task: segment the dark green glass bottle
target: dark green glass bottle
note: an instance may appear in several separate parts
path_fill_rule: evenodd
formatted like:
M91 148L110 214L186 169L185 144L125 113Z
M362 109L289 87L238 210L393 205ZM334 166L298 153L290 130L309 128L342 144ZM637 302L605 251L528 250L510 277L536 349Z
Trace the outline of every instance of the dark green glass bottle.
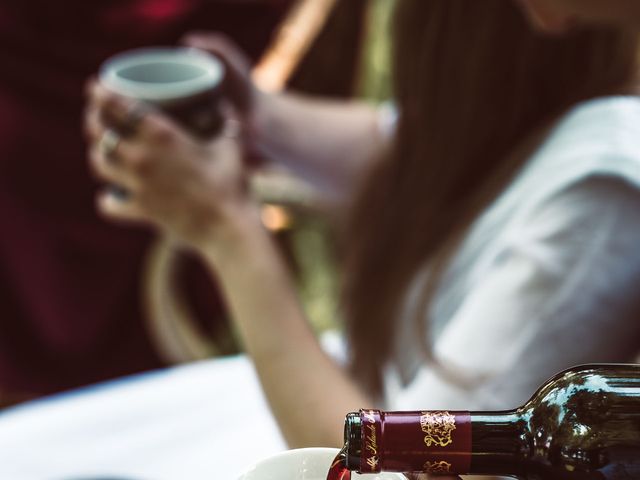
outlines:
M509 476L531 480L640 480L640 365L585 365L568 370L552 378L523 406L512 411L494 412L448 412L444 411L388 412L365 410L347 415L345 426L345 467L364 474L385 471L408 472L427 472L437 474L467 474Z

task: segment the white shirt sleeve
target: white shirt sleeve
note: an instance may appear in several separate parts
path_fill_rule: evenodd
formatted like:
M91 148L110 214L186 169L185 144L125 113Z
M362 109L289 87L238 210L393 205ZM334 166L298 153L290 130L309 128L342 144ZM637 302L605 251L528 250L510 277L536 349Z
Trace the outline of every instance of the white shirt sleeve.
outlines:
M434 345L434 354L441 364L465 374L466 382L454 382L434 366L424 365L410 384L396 392L388 405L394 409L447 409L492 410L516 407L525 402L546 379L561 370L580 363L631 361L640 346L640 320L632 315L640 310L640 190L614 177L592 177L571 186L539 206L509 234L499 257L459 307Z

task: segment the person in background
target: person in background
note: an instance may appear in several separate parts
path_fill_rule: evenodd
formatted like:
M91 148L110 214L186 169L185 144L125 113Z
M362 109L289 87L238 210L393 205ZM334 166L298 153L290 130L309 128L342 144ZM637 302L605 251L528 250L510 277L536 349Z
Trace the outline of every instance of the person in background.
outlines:
M637 349L639 306L632 287L640 282L640 223L640 100L638 96L638 33L622 28L587 27L548 38L530 28L514 0L403 0L397 3L393 63L398 119L363 105L260 92L251 84L241 52L217 37L193 36L188 44L218 54L232 68L237 118L246 126L241 139L225 135L211 144L201 144L159 112L148 112L110 153L99 150L100 139L106 130L129 125L135 104L93 84L86 119L91 166L105 182L122 185L133 194L124 200L104 191L97 196L98 211L115 221L151 224L178 237L202 257L218 279L282 432L291 446L341 445L344 414L357 408L487 410L510 408L525 402L539 384L558 371L578 363L630 361ZM344 296L349 348L346 367L324 353L309 327L280 256L259 221L255 205L244 187L247 177L240 154L246 147L261 150L313 180L340 204L345 216Z
M148 228L114 226L99 218L90 204L97 186L86 166L81 124L83 104L82 88L85 81L109 55L131 48L156 45L174 45L189 30L212 29L224 33L240 45L253 63L271 43L274 31L290 10L292 0L205 1L197 0L112 0L82 1L7 0L0 5L0 226L0 408L23 400L111 378L163 366L170 363L149 332L149 313L143 308L143 284L151 245L156 237ZM196 327L205 337L214 339L221 355L235 350L225 313L215 286L198 260L191 255L182 257L174 281L195 315ZM301 88L344 96L351 90L352 54L328 57L314 46L292 81ZM335 11L341 24L355 19L354 7ZM337 73L311 82L308 78L318 66ZM321 33L320 42L331 41L332 27ZM359 27L351 22L348 36L359 36ZM336 63L345 58L350 63L344 68Z

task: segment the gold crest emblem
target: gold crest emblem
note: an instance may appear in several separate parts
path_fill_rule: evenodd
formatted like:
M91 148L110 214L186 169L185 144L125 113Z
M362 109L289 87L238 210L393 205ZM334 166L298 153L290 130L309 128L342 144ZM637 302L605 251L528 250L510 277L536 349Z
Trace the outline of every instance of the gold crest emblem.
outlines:
M421 430L425 433L424 442L427 447L434 445L441 447L445 447L449 445L453 442L452 433L456 428L455 421L455 417L448 412L444 411L439 411L435 412L424 412L420 418Z
M445 461L431 462L427 461L424 466L424 471L428 473L436 474L445 473L450 473L452 465Z

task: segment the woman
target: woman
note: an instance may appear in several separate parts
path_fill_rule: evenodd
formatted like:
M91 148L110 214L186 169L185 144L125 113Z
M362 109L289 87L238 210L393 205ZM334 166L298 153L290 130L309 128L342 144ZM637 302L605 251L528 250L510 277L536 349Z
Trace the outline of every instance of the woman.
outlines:
M245 126L246 143L284 160L352 209L348 222L345 299L351 349L350 368L343 368L323 352L308 326L283 263L263 228L246 187L239 140L224 136L210 144L197 143L161 113L150 113L136 122L135 132L107 153L97 147L106 129L130 124L134 103L93 85L86 127L93 142L90 162L99 177L133 192L126 202L105 193L98 196L98 210L114 220L150 223L178 238L201 254L217 277L281 429L291 446L340 445L344 412L378 403L390 408L506 408L523 402L544 379L566 366L587 361L621 361L633 354L632 336L638 333L629 285L640 282L640 261L635 254L640 238L640 146L635 125L640 125L640 100L616 95L631 94L637 70L637 34L611 29L584 29L562 37L544 38L529 30L516 4L502 0L404 0L398 4L394 58L396 103L400 112L392 142L381 130L378 112L361 105L323 103L290 95L272 96L253 90L237 51L219 39L199 37L189 43L224 57L232 70L230 95ZM311 411L315 428L307 428Z

